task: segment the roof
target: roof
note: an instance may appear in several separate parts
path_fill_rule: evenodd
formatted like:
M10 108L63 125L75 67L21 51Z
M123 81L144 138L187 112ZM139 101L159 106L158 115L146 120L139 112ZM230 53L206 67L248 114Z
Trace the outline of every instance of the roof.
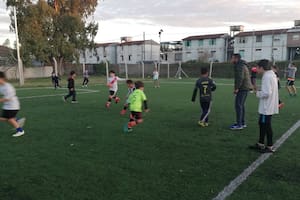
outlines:
M101 47L114 46L118 45L120 43L115 43L117 42L113 43L96 43L96 47Z
M152 40L147 40L143 41L145 40L139 40L141 41L136 41L124 42L119 44L120 46L124 46L139 45L150 44L154 45L158 45L160 44Z
M216 34L204 35L190 36L186 38L182 39L185 40L197 40L208 39L212 39L221 38L225 36L229 36L228 35L227 33L223 33L221 34Z
M290 29L277 29L273 30L267 30L255 31L241 32L236 35L236 37L243 37L257 35L269 35L280 34L285 33Z
M6 56L10 55L10 53L11 49L5 46L0 45L0 57L8 57Z

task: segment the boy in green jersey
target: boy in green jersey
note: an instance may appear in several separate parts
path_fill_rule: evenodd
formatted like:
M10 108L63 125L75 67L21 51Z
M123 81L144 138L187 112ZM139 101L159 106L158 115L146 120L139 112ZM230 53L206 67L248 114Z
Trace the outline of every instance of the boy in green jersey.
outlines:
M124 126L124 132L131 132L133 127L143 122L142 116L143 106L145 112L149 112L149 111L147 103L147 98L144 92L144 83L140 81L136 81L135 84L136 89L129 97L129 108L131 113L129 122Z

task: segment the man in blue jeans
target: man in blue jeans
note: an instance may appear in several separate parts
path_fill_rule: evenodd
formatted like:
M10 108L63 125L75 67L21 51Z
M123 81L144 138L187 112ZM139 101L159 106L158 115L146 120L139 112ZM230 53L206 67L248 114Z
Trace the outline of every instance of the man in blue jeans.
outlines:
M241 130L247 127L245 120L245 104L247 97L249 91L252 87L251 83L249 70L247 65L246 62L241 59L241 55L239 54L234 54L232 57L231 61L234 65L234 79L235 77L234 84L234 94L236 95L235 100L236 119L236 123L232 124L230 128L232 130Z

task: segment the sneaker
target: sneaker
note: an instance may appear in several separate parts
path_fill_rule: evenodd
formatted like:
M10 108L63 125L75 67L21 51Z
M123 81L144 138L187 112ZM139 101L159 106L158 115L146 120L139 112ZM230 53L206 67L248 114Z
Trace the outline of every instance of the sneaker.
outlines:
M71 101L72 104L77 104L79 102L77 101Z
M242 124L243 128L247 128L247 124Z
M133 131L133 129L128 127L128 126L127 122L125 125L124 123L123 130L124 133L129 133Z
M116 97L115 102L116 104L120 102L120 98L118 97Z
M254 145L249 146L249 149L259 150L260 151L265 149L265 145L260 143L257 143Z
M66 102L66 100L64 96L62 98L63 102Z
M24 127L25 126L26 118L22 118L18 120L17 121L17 122L20 127Z
M15 137L19 137L25 134L25 133L24 129L23 131L19 131L11 136Z
M126 110L123 109L120 113L121 115L125 115L126 114Z
M205 127L208 127L209 125L209 123L204 123Z
M198 124L199 126L204 127L205 127L205 123L201 121L199 121Z
M275 153L275 150L273 149L274 148L269 146L265 148L260 150L260 153Z
M106 108L110 108L110 104L112 103L108 102L107 102L105 106Z
M230 128L232 130L240 130L244 129L244 126L242 125L233 124Z

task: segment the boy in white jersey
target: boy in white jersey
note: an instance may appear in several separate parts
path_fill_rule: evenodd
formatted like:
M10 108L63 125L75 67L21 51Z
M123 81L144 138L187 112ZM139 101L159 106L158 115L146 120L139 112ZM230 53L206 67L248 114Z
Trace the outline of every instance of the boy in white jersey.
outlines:
M109 89L109 96L108 100L106 104L106 108L109 108L113 99L114 99L116 104L119 103L120 99L117 95L118 87L118 81L122 81L125 79L119 78L120 77L116 76L115 71L111 70L109 73L109 77L107 81L107 85Z
M0 98L0 103L3 103L3 109L2 114L0 118L0 121L7 122L13 126L16 130L16 133L12 136L14 137L18 137L24 135L25 133L22 127L23 126L25 122L25 118L23 118L19 120L15 119L17 114L20 109L20 105L15 89L10 83L6 82L6 78L4 72L0 72L0 92L3 96L4 97Z
M125 115L129 106L129 96L134 92L135 88L136 90L134 82L131 80L127 80L126 83L128 88L128 92L126 96L126 101L124 105L123 109L120 113L121 115Z
M155 88L159 88L160 87L159 78L159 73L156 67L153 72L153 76L154 86Z

